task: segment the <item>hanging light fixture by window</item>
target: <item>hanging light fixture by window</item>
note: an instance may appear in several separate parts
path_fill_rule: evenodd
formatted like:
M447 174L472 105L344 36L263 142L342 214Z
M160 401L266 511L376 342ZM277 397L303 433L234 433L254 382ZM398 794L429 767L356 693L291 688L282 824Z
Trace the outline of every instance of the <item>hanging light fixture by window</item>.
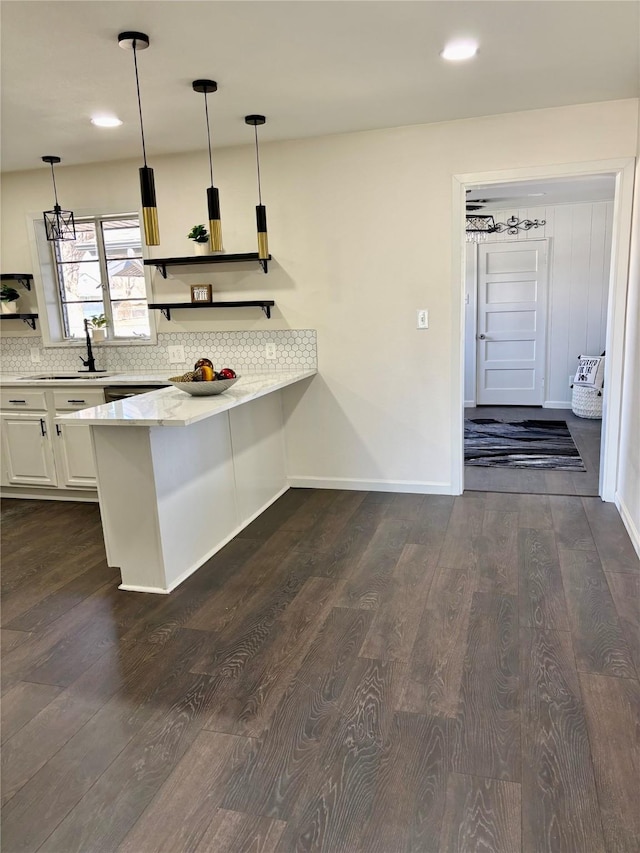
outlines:
M259 153L257 127L266 124L266 117L262 115L249 115L245 117L245 123L254 127L257 171L258 191L258 195L259 203L256 207L256 214L258 245L258 258L264 262L263 267L266 273L266 261L270 258L268 246L268 239L266 215L266 207L262 204L261 191L261 183Z
M210 176L210 185L207 189L207 198L210 236L210 247L212 252L223 252L219 196L219 191L214 185L212 159L212 150L209 117L207 95L217 91L217 84L214 80L201 79L193 81L192 86L195 92L204 94L206 124L207 130Z
M466 241L472 243L486 242L488 234L494 233L496 229L493 215L486 215L466 214Z
M153 169L147 166L146 151L142 113L137 61L137 51L147 49L150 43L149 38L146 34L138 32L128 31L118 34L118 43L121 48L133 50L135 74L144 164L139 170L140 176L140 181L145 241L148 246L155 246L160 244L154 177Z
M61 158L53 155L48 155L41 158L43 162L50 164L51 168L55 202L53 210L43 212L47 241L54 241L75 240L76 238L74 215L72 211L62 209L58 202L54 171L54 164L61 162Z

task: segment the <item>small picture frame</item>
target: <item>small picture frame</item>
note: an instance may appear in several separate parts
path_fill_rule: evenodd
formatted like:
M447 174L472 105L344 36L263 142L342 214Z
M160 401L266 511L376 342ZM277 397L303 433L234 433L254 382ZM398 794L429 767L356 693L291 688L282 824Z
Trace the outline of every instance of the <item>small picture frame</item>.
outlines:
M191 295L191 303L212 303L212 285L208 284L190 285Z

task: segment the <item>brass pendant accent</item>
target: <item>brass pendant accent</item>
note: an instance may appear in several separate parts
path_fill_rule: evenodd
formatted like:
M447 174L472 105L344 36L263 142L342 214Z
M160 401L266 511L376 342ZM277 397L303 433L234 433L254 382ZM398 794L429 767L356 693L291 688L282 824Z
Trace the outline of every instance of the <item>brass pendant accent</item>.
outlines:
M156 246L160 245L160 240L157 207L142 207L143 217L143 221L146 245L151 246Z
M259 259L269 259L268 239L268 235L266 231L264 232L258 232L258 255Z
M209 220L210 239L211 249L212 252L223 252L223 247L222 238L221 221L219 220Z

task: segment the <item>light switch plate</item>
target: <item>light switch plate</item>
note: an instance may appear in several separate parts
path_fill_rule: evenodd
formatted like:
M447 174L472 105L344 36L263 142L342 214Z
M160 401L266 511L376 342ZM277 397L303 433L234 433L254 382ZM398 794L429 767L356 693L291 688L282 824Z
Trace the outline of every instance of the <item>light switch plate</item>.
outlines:
M428 329L428 311L425 309L417 309L417 329Z
M41 362L41 358L40 349L36 347L32 347L30 350L30 359L32 364L37 364Z
M185 353L183 345L168 346L168 355L170 364L183 364L185 361Z

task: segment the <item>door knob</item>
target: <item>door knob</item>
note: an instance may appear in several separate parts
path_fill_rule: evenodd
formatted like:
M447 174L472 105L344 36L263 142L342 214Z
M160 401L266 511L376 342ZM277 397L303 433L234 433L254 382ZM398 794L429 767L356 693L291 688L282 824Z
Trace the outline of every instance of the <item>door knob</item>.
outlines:
M479 340L484 340L486 339L486 335L485 334L481 334L477 336Z

